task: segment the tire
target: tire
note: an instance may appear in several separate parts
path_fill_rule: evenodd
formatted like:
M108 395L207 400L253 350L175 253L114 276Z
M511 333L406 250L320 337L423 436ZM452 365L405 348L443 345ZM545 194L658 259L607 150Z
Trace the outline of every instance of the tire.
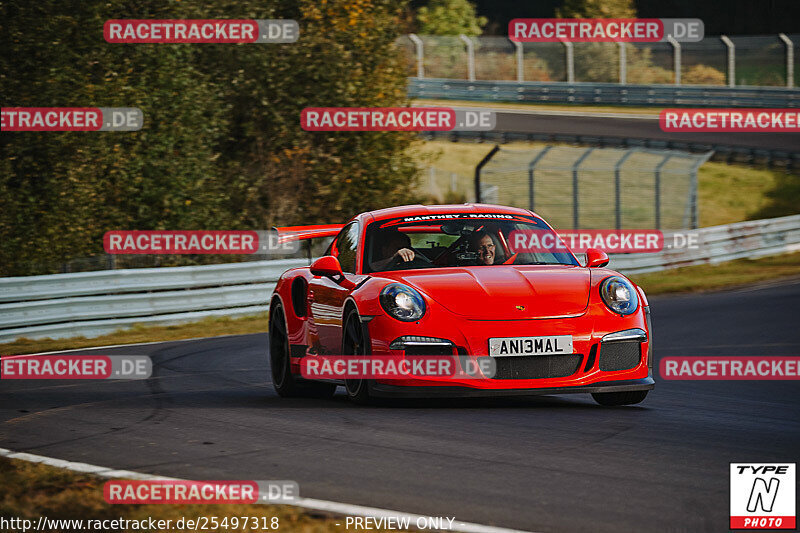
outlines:
M337 385L328 383L307 381L292 374L290 366L290 347L286 327L285 316L281 304L276 303L270 313L269 332L269 352L272 384L280 397L300 397L329 398L334 395Z
M355 309L351 309L347 314L344 323L342 338L342 355L367 355L369 351L358 314ZM367 405L371 403L371 399L369 393L369 380L365 379L356 379L352 380L345 380L345 388L349 399L354 403L358 405Z
M609 392L603 393L592 393L593 399L599 404L605 406L616 406L637 404L643 401L646 397L649 391L647 390L643 390L641 391Z

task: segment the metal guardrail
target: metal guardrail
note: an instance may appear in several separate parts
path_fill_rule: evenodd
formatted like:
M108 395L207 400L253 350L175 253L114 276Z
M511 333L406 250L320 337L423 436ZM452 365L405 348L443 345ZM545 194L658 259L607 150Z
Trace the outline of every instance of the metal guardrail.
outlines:
M0 343L23 337L33 338L83 336L98 336L138 323L159 325L199 320L206 317L251 315L268 311L269 298L277 280L286 269L309 264L305 259L289 259L200 266L114 270L22 277L0 278Z
M243 316L266 312L273 287L279 276L287 269L309 264L304 258L202 266L119 270L9 278L0 279L0 342L7 342L20 338L62 338L76 336L97 336L136 324L160 325L192 321L214 316ZM697 235L700 246L696 249L668 250L653 254L634 254L612 255L610 267L628 273L648 272L697 264L721 262L744 257L752 258L800 250L800 215L691 230L683 233Z
M760 257L800 251L800 214L781 218L748 221L681 232L682 234L696 236L698 244L697 248L666 249L658 253L646 254L612 254L609 267L627 274L642 273L702 264L712 264L744 258L754 259ZM669 241L668 236L672 234L665 232L665 241Z
M794 108L800 107L800 89L781 87L741 87L653 85L577 82L572 83L556 82L476 81L453 79L411 77L408 83L408 94L410 98L466 100L485 102L512 102L629 105L635 106L698 107Z

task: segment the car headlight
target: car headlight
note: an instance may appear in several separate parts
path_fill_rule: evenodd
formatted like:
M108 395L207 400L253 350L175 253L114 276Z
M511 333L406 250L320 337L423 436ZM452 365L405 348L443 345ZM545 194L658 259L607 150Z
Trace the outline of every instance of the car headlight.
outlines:
M426 308L424 299L420 293L411 287L398 283L393 283L386 286L380 293L380 301L382 306L389 315L401 321L415 321L420 319L424 315Z
M609 309L618 314L623 315L630 315L638 308L638 298L636 290L629 281L619 276L612 276L602 281L600 288L600 293L603 300Z

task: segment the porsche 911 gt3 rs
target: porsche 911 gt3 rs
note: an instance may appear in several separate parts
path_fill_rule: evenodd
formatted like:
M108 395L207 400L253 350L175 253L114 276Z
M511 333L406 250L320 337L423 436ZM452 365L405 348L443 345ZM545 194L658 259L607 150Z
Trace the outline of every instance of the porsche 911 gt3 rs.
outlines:
M532 250L514 248L513 234L537 235L536 242L558 241L552 227L531 211L494 205L466 204L439 206L405 206L363 213L342 225L278 228L281 238L291 240L335 236L324 256L307 266L286 271L278 282L270 302L269 341L272 382L280 396L329 396L342 384L352 400L360 404L380 396L439 397L590 393L600 405L621 405L641 402L653 386L649 305L643 290L621 274L607 268L608 256L600 250L588 250L584 266L566 246ZM492 358L494 374L474 378L412 376L402 379L345 379L341 381L303 380L300 369L302 359L329 355L381 357L452 356L458 360Z

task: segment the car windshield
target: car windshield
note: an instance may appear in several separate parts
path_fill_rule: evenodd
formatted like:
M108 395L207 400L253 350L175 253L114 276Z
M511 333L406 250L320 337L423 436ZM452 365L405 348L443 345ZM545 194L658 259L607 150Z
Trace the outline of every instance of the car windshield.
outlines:
M552 246L559 241L554 231L536 217L519 215L469 213L465 214L427 215L374 222L367 229L364 258L364 273L425 268L513 265L552 264L579 265L574 256L562 245Z

